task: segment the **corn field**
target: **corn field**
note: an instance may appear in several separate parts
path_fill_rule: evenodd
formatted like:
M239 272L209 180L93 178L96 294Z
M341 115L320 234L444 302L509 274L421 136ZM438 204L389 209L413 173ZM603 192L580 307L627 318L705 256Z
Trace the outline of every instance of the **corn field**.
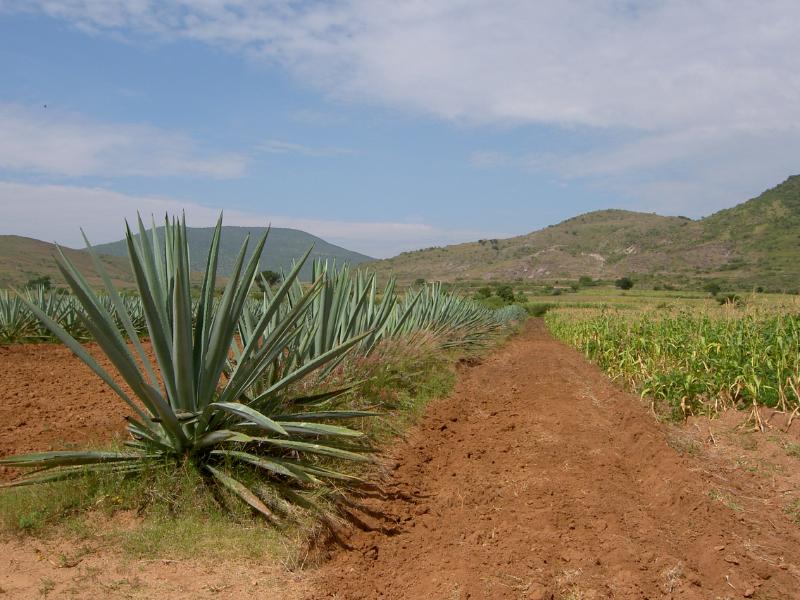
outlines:
M655 402L666 403L676 416L716 411L728 406L744 408L760 405L791 411L800 407L800 314L778 310L741 312L721 309L717 311L678 312L674 314L653 312L557 310L546 313L545 322L555 336L578 349L610 375Z

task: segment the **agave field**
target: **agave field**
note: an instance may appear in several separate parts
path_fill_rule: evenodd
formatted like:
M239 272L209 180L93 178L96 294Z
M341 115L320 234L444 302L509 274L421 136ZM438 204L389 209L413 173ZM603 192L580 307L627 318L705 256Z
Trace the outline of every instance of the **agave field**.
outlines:
M800 312L794 307L739 309L724 307L673 311L652 309L643 311L559 309L546 314L546 323L555 336L580 350L608 374L653 400L667 405L676 417L703 412L714 412L729 405L744 408L763 405L791 412L800 408Z
M62 341L129 407L128 428L130 436L123 449L54 451L3 457L0 465L34 471L11 482L11 486L42 484L83 476L88 472L130 477L155 469L174 469L187 463L224 494L239 499L272 522L298 507L322 514L318 501L330 488L364 483L347 464L370 462L374 446L358 426L378 413L351 405L355 383L343 377L343 360L368 356L385 341L401 339L412 343L417 335L435 339L440 348L480 345L522 315L497 313L431 284L398 296L393 279L380 289L373 274L315 262L311 282L301 282L298 275L309 254L299 259L277 288L258 281L258 259L268 239L265 234L249 253L248 241L241 248L233 271L220 294L216 278L221 226L219 222L204 266L201 289L192 291L185 222L167 220L163 239L140 223L138 237L127 228L126 237L137 293L124 295L116 289L88 243L95 268L106 285L95 291L64 254L56 262L71 291L0 291L0 342ZM84 347L88 341L97 344L116 370L104 369Z

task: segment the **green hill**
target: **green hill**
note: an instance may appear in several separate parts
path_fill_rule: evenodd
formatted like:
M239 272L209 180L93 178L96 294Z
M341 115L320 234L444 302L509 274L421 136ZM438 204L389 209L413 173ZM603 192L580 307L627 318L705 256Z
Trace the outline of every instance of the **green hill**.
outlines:
M54 259L58 252L54 244L26 237L11 235L0 235L0 288L12 286L23 286L28 280L43 276L50 276L54 283L63 282ZM103 256L102 260L109 274L119 287L131 287L133 283L127 258L112 256ZM100 278L95 276L91 258L86 252L61 247L66 256L72 260L92 285L102 285Z
M10 235L0 236L0 287L21 286L31 279L48 274L54 283L63 283L53 258L57 253L55 245L30 238ZM355 265L372 259L366 256L329 243L317 237L298 230L272 227L260 263L261 270L290 270L292 261L300 257L313 245L312 258L335 259L339 264L348 263ZM252 228L225 226L222 230L219 269L219 275L229 275L246 234L251 233L251 247L266 228ZM127 257L127 249L124 239L116 242L96 245L95 250L100 254L113 279L123 288L134 285ZM210 245L213 228L187 228L192 265L195 271L202 270ZM91 285L102 285L100 279L95 276L90 257L85 251L64 248L65 253L89 279ZM310 273L310 262L302 274L307 277ZM158 231L163 234L163 227Z
M800 287L800 176L794 176L758 197L700 220L620 210L603 210L580 215L532 233L507 239L488 240L403 253L393 258L368 264L385 274L393 271L404 283L418 279L451 281L464 280L515 280L549 282L578 279L583 274L601 280L630 275L641 281L697 284L707 280L723 280L742 287L758 286L780 289Z
M354 265L374 259L329 243L315 236L299 230L284 228L271 228L260 262L261 270L290 270L293 261L299 258L313 246L311 258L334 259L340 264L347 263ZM224 276L230 274L245 237L250 234L250 249L267 228L224 226L222 230L220 249L219 274ZM202 270L211 242L214 228L187 228L190 258L194 270ZM98 252L113 256L127 256L127 248L124 240L94 246ZM310 261L303 271L303 276L308 276L310 272ZM158 228L159 234L163 235L163 228Z

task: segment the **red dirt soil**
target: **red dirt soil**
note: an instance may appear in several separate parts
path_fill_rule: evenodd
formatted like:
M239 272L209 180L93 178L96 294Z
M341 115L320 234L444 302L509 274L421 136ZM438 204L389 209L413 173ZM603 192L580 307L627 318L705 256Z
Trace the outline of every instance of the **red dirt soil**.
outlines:
M371 511L383 513L383 519L361 512L362 526L343 533L350 550L338 550L315 575L315 598L361 599L596 598L800 598L800 529L773 506L770 511L732 509L715 497L713 483L700 458L683 456L668 443L667 429L655 421L637 398L621 391L576 352L553 340L540 320L530 321L524 333L487 358L482 365L464 371L451 398L431 405L422 424L395 452L393 470L384 485L388 498L364 501Z
M53 344L25 344L5 347L0 346L0 457L15 453L61 449L73 446L83 447L97 441L108 441L110 436L124 434L126 422L122 419L130 412L119 397L65 346ZM94 344L87 347L103 367L114 372L113 368ZM0 480L9 478L13 471L0 467Z
M677 428L658 424L638 397L623 392L573 350L552 339L540 320L531 320L523 332L475 366L462 367L453 395L431 404L417 427L393 449L382 485L387 497L362 499L361 527L346 527L339 534L350 549L327 545L328 559L318 568L291 574L276 564L244 565L198 559L175 561L129 560L101 542L74 568L60 568L58 554L72 555L75 540L0 539L0 590L15 598L41 598L43 581L52 583L51 597L92 598L172 598L367 599L464 599L725 598L800 599L800 528L783 512L787 502L800 496L798 461L772 443L772 455L762 452L772 435L740 436L714 421ZM42 345L0 349L3 377L0 381L0 454L85 443L98 433L123 430L124 404L64 348Z

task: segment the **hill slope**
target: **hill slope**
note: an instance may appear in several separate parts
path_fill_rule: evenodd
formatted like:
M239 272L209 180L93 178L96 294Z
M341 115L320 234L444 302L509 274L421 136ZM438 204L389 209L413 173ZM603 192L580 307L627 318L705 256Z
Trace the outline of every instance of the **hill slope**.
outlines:
M261 270L269 269L274 271L289 270L293 261L301 257L309 248L314 247L310 258L334 259L339 263L359 264L373 259L365 255L354 252L333 244L300 230L284 228L271 228L260 262ZM222 231L218 272L222 275L230 274L245 237L250 234L250 249L267 229L258 227L223 226ZM194 269L199 270L203 267L209 250L214 228L208 228L187 228L191 262ZM124 240L95 246L96 250L101 253L114 256L127 256L127 248ZM307 276L311 271L308 265L302 273ZM163 228L158 228L159 234L163 235Z
M35 239L11 235L2 235L0 239L0 287L21 286L31 279L43 275L49 275L54 283L63 283L53 258L57 253L55 245ZM270 233L260 262L261 270L268 269L277 271L290 269L293 260L299 258L313 245L312 258L334 259L339 263L359 264L372 258L337 246L302 231L291 229L273 228ZM223 227L220 248L219 275L229 275L246 234L251 233L250 249L266 228L227 227ZM116 283L122 287L129 287L134 285L127 257L127 248L124 240L94 246ZM192 265L195 270L202 270L210 246L213 228L187 228ZM100 278L95 276L90 257L85 251L63 248L65 253L88 279L92 285L101 285ZM309 266L304 269L303 276L308 276L311 270ZM163 235L163 227L158 231Z
M11 235L1 235L0 240L0 287L21 286L31 279L45 275L50 276L53 282L63 282L54 259L58 252L54 244L26 237ZM115 283L121 287L131 287L133 283L127 258L112 256L103 256L102 261ZM95 276L91 258L86 252L61 247L65 254L87 278L92 285L102 285L100 278Z
M794 176L754 199L700 220L618 210L602 210L578 216L529 234L501 240L489 240L410 252L368 265L383 273L394 272L402 282L419 278L452 281L461 279L557 281L578 279L582 274L607 280L630 274L638 278L681 283L709 279L726 279L741 285L761 285L775 287L798 287L800 281L800 176Z

